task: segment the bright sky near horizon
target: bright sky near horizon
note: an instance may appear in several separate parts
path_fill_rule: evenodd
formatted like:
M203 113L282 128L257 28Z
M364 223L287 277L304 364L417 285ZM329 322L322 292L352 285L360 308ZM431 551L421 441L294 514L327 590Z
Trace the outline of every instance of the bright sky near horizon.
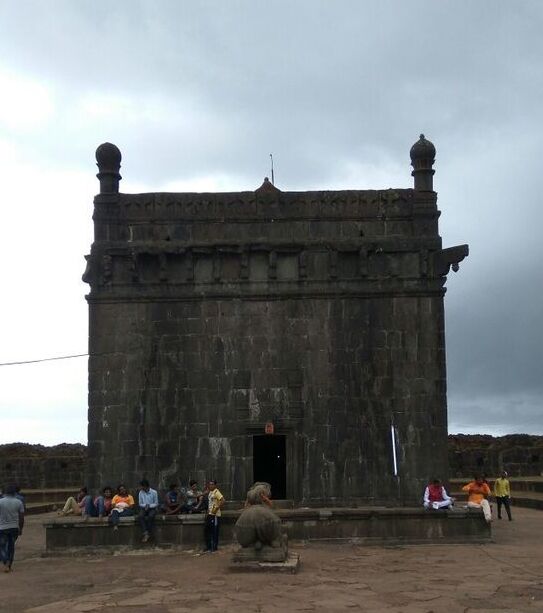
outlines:
M81 276L92 239L92 197L98 190L94 152L101 141L115 142L123 152L121 191L219 191L257 188L269 171L269 152L274 154L277 186L284 190L411 187L409 149L422 131L437 147L435 187L439 194L440 228L445 247L468 242L471 249L458 274L449 276L446 309L450 432L543 433L543 325L543 251L539 228L543 219L539 179L543 162L543 37L543 3L537 0L515 3L505 0L380 1L254 0L218 2L98 0L91 2L0 1L0 173L2 177L0 363L82 353L87 351L87 308ZM87 360L82 358L0 368L0 443L17 441L46 443L86 442Z

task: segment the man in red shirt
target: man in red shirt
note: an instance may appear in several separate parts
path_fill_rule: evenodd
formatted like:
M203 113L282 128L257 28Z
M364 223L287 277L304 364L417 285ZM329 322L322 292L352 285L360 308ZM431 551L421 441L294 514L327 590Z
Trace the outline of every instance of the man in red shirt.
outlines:
M426 509L432 509L436 510L441 509L447 509L451 507L454 501L447 493L440 480L438 479L433 479L426 488L424 494L424 500L423 504Z

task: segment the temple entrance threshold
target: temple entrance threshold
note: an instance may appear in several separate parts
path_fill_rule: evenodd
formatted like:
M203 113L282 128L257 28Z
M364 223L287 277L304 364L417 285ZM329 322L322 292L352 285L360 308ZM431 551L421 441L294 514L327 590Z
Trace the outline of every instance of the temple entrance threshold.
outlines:
M265 481L271 485L272 497L277 500L283 500L287 498L286 477L286 435L266 435L253 435L253 481Z

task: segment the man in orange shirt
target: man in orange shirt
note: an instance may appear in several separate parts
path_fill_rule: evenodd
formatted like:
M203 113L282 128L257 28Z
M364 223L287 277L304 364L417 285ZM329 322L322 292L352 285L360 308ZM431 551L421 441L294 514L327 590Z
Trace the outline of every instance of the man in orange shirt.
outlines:
M109 524L112 525L114 530L117 530L121 517L126 517L134 515L134 509L135 503L133 497L128 492L124 484L118 485L117 493L112 500L112 509L108 519Z
M491 491L488 485L484 480L482 476L477 475L474 480L463 487L462 490L468 492L468 501L467 506L470 508L482 508L486 522L491 522L492 520L490 505L488 499L491 493Z

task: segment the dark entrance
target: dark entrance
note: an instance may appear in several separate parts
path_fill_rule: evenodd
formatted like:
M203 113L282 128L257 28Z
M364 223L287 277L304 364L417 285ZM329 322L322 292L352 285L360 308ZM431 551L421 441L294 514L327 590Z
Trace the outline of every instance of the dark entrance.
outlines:
M254 481L264 481L270 483L272 490L272 497L275 499L286 499L286 435L255 435L253 438L253 475Z

